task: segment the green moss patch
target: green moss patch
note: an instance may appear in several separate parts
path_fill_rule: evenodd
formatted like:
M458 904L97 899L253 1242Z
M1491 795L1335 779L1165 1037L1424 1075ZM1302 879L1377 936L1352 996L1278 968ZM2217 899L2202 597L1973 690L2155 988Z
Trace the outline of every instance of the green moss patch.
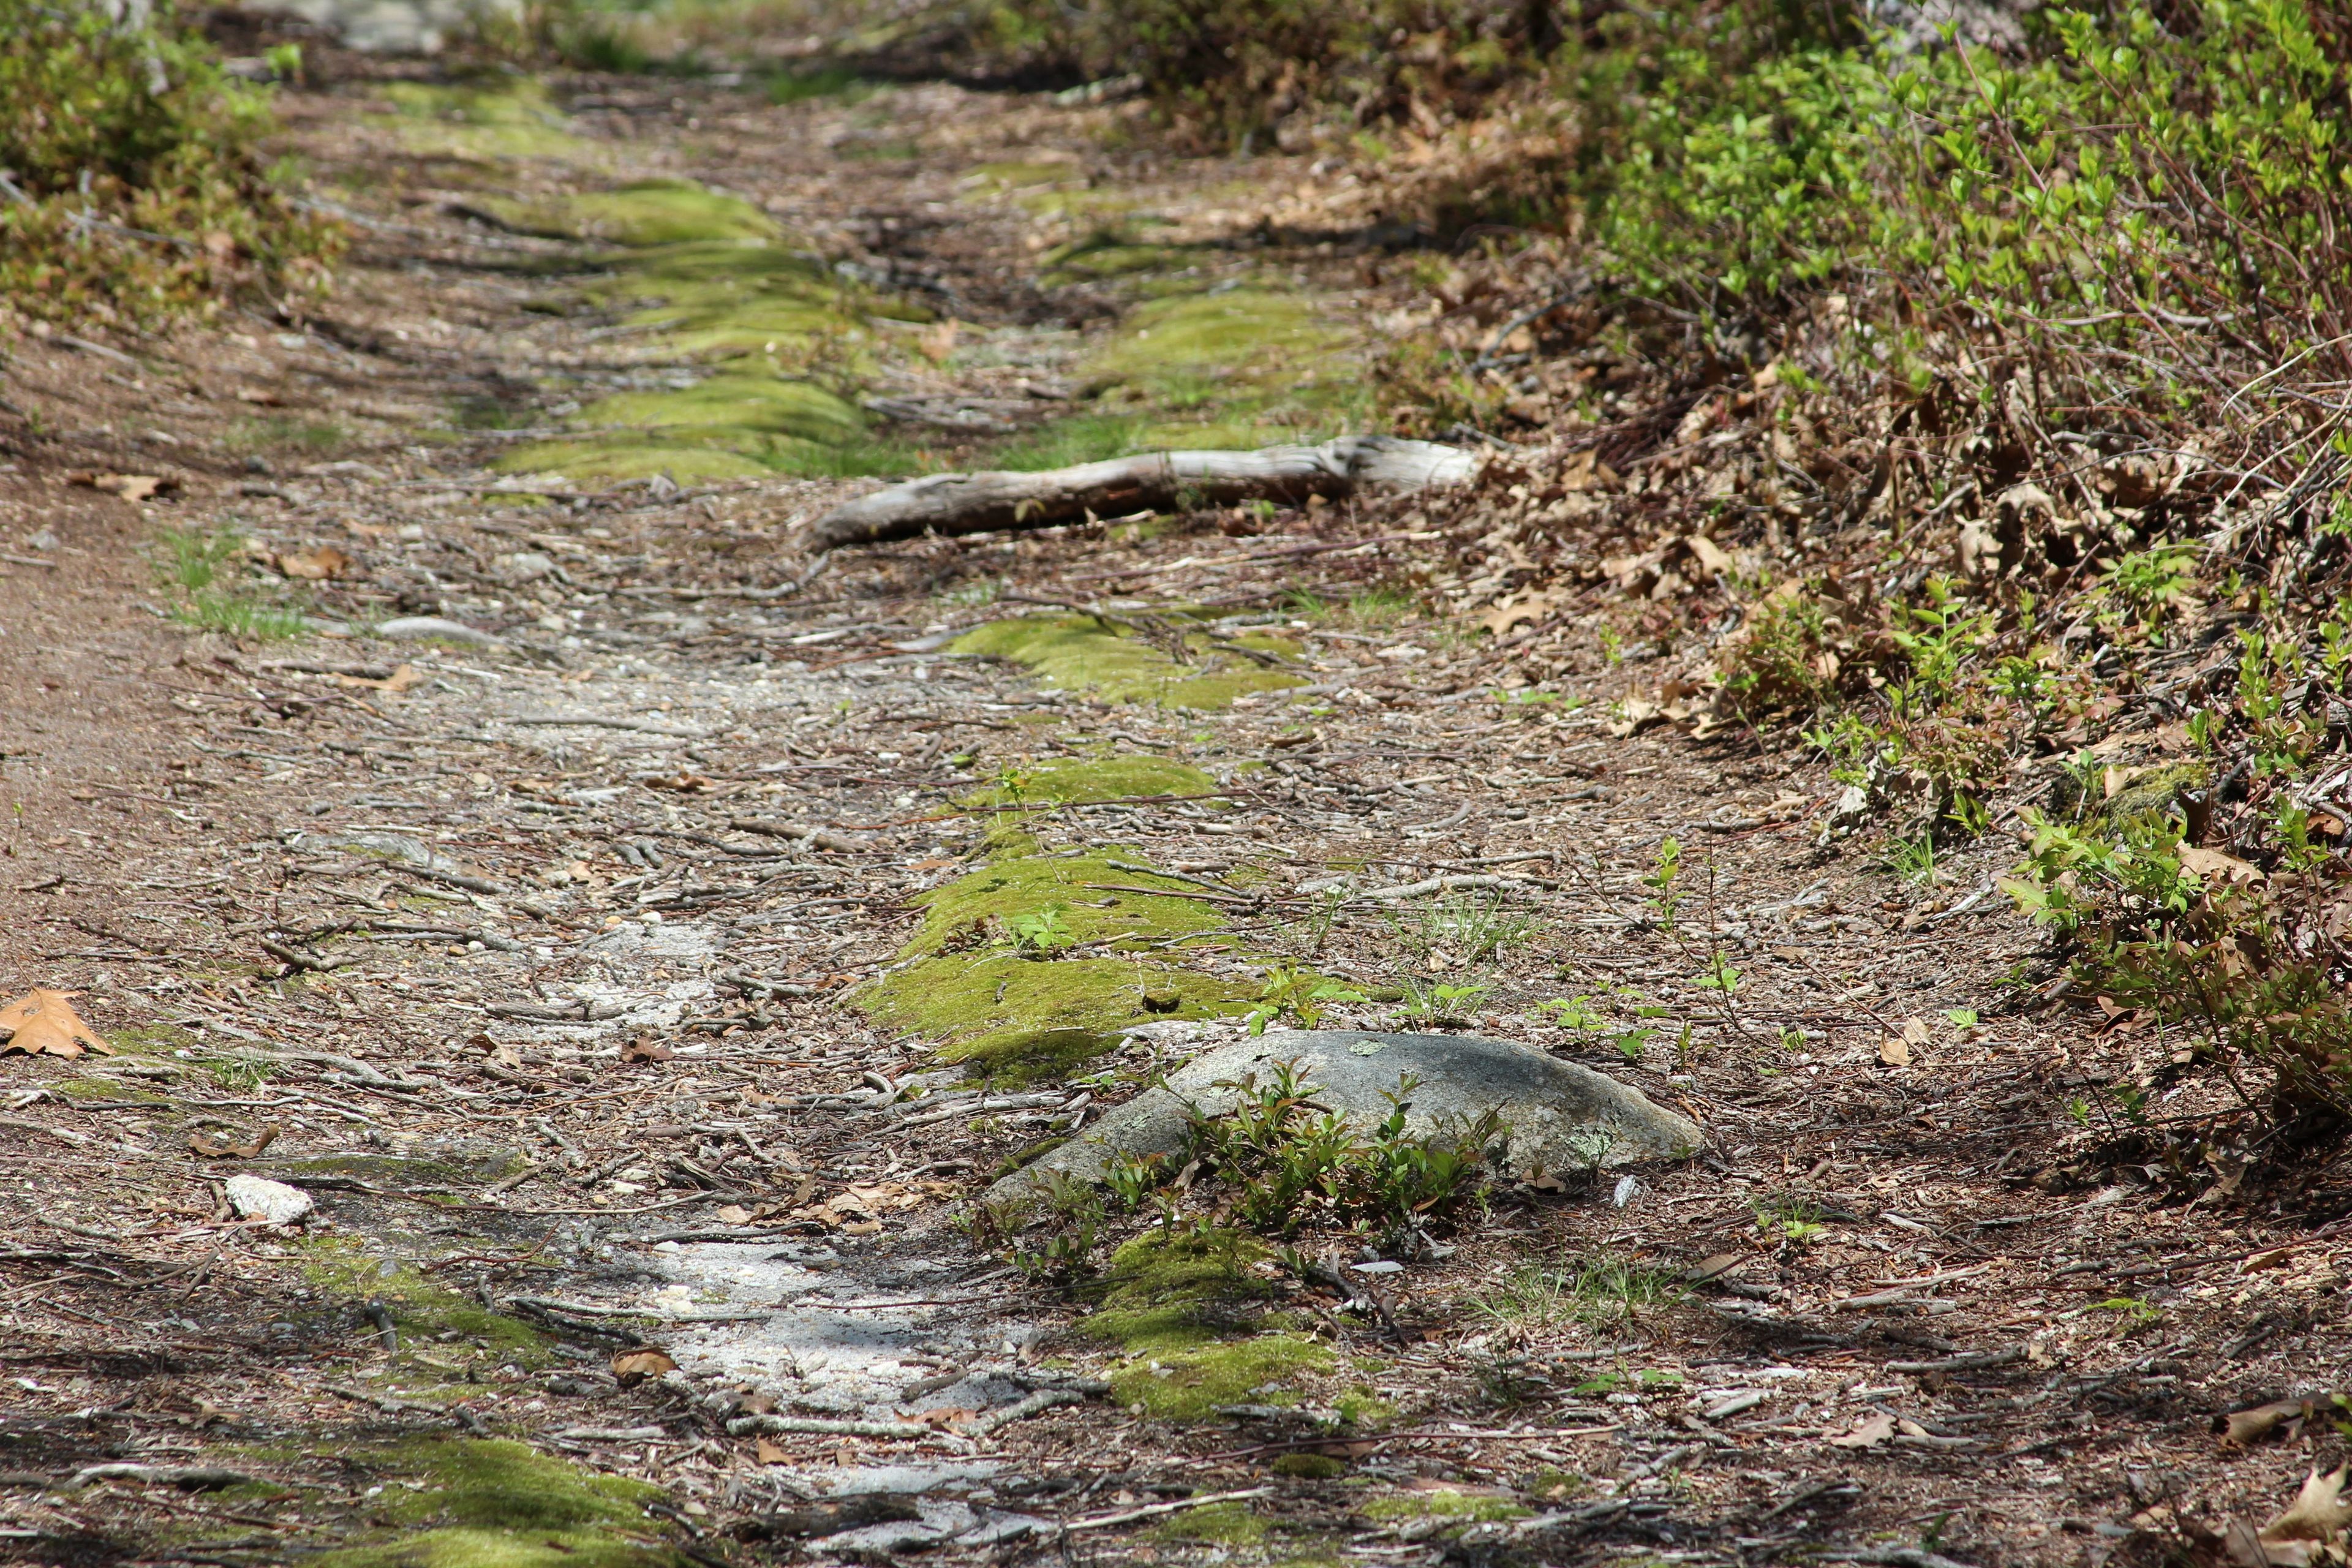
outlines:
M1114 1047L1121 1026L1155 1017L1206 1018L1238 1014L1255 999L1256 987L1131 959L1032 959L1000 951L948 954L918 961L862 990L858 1003L881 1024L945 1038L940 1059L968 1065L975 1076L1025 1082L1063 1072Z
M1297 1403L1300 1394L1286 1384L1333 1369L1339 1360L1329 1349L1292 1332L1250 1332L1262 1323L1272 1284L1249 1267L1270 1256L1263 1245L1237 1230L1211 1229L1181 1233L1152 1232L1120 1247L1110 1259L1105 1300L1079 1326L1084 1333L1121 1345L1129 1357L1110 1370L1114 1394L1118 1402L1161 1419L1185 1421L1209 1419L1220 1405Z
M189 1031L172 1025L142 1025L120 1029L108 1034L107 1040L121 1053L143 1056L162 1055L177 1050L196 1048L202 1043Z
M1160 416L1142 437L1146 447L1249 447L1284 440L1321 439L1363 422L1370 413L1369 393L1350 336L1298 295L1241 288L1222 293L1188 292L1151 301L1132 311L1082 369L1113 403L1140 405Z
M551 237L646 247L710 241L769 240L782 237L776 221L741 197L686 180L651 179L632 182L604 192L568 195L539 200L485 198L478 204L510 227Z
M2155 767L2137 775L2092 810L2092 816L2116 824L2143 816L2162 816L2180 807L2182 794L2204 790L2211 782L2211 769L2204 763L2192 761Z
M1288 1384L1328 1370L1334 1358L1328 1348L1296 1334L1278 1331L1139 1357L1111 1370L1114 1398L1130 1407L1140 1405L1147 1415L1169 1421L1210 1420L1220 1406L1244 1404L1280 1405L1297 1403L1302 1395Z
M310 1235L293 1243L303 1257L302 1272L313 1288L349 1300L383 1301L404 1342L447 1332L477 1342L491 1355L532 1369L552 1362L542 1336L530 1325L490 1310L425 1277L406 1262L373 1254L355 1239Z
M864 421L858 412L831 394L806 383L732 372L713 376L688 388L652 393L629 393L601 400L586 407L582 417L597 425L631 426L706 437L789 436L817 442L852 440L864 433Z
M1033 855L998 861L923 896L927 917L906 952L932 952L953 942L1011 941L1026 916L1043 916L1051 927L1042 939L1054 948L1132 941L1156 942L1217 931L1225 924L1216 907L1188 896L1195 889L1175 878L1129 868L1144 863L1138 851L1112 849L1080 855Z
M1198 1542L1230 1547L1252 1546L1263 1542L1267 1532L1267 1521L1255 1514L1245 1501L1234 1500L1206 1505L1171 1515L1147 1532L1153 1539L1175 1542Z
M1199 797L1213 794L1216 782L1204 772L1187 763L1152 755L1125 754L1108 757L1055 761L1008 771L994 787L964 798L965 805L997 805L1024 803L1083 804L1166 795ZM1139 851L1123 854L1131 864L1139 858Z
M1118 1247L1108 1262L1099 1307L1082 1322L1084 1331L1137 1352L1170 1352L1198 1347L1215 1339L1220 1324L1228 1329L1273 1297L1272 1284L1251 1267L1274 1256L1263 1243L1237 1229L1210 1228L1192 1231L1152 1231Z
M398 81L379 89L398 116L399 140L413 153L486 163L524 159L576 161L599 155L595 145L575 135L551 103L544 87L533 79L518 77L478 84L447 86Z
M388 1448L356 1451L344 1456L352 1466L390 1479L374 1505L378 1518L406 1528L395 1540L337 1550L310 1560L331 1568L679 1568L686 1559L655 1542L646 1507L664 1495L658 1487L628 1479L593 1475L513 1441L421 1439Z
M1209 648L1203 637L1198 664L1180 665L1160 651L1086 616L1024 616L991 623L970 631L950 645L952 651L1001 658L1036 670L1049 687L1089 691L1113 701L1150 703L1171 709L1218 710L1229 707L1237 696L1301 685L1299 678Z
M1117 458L1138 451L1137 438L1145 422L1136 417L1115 415L1087 414L1066 416L1009 437L987 452L974 466L1018 471L1045 470Z
M853 399L857 386L880 365L883 346L864 318L927 314L833 281L809 257L785 247L771 222L748 203L677 182L659 183L546 205L549 224L645 243L602 258L602 273L578 287L575 301L620 313L619 327L667 354L710 363L713 374L690 384L621 393L593 401L575 416L581 435L520 447L497 464L507 472L554 472L580 480L619 481L666 473L681 481L782 474L810 479L904 473L923 466L919 447L875 437Z

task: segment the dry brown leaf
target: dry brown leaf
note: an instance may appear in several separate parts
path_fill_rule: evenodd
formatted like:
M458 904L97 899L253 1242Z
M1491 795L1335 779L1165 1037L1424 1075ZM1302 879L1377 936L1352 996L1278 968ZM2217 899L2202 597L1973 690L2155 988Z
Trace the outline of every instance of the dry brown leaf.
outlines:
M1688 552L1707 573L1719 575L1728 573L1735 565L1734 558L1714 541L1702 534L1695 533L1685 538L1684 543Z
M618 1352L612 1358L611 1370L623 1387L631 1387L649 1378L658 1378L677 1368L675 1361L665 1352L655 1348L640 1348Z
M789 1457L788 1451L781 1446L765 1437L760 1437L755 1440L755 1460L761 1465L772 1465L788 1462Z
M1896 1433L1896 1423L1894 1417L1884 1415L1875 1415L1864 1420L1853 1431L1842 1436L1828 1439L1829 1445L1844 1448L1861 1449L1877 1447L1890 1441Z
M112 1048L78 1016L68 999L75 994L38 987L0 1008L0 1031L10 1031L0 1053L47 1054L68 1058L79 1058L87 1048L106 1056L115 1054Z
M2264 880L2266 876L2260 868L2242 859L2221 852L2184 844L2175 850L2181 868L2207 879L2218 879L2249 884Z
M322 545L306 552L280 553L277 558L277 567L284 576L308 581L325 581L341 576L352 564L352 557L331 545Z
M641 1037L633 1040L622 1049L620 1059L625 1063L643 1062L656 1063L671 1060L675 1053L668 1047Z
M2214 1425L2228 1445L2245 1447L2282 1433L2290 1439L2299 1436L2305 1424L2322 1413L2332 1415L2347 1407L2345 1395L2331 1394L2273 1402L2217 1416Z
M2244 1258L2240 1265L2241 1272L2250 1273L2281 1266L2293 1260L2309 1243L2298 1241L2289 1243L2257 1252Z
M187 1141L190 1150L202 1158L214 1159L230 1158L249 1159L257 1157L278 1135L279 1129L275 1123L262 1129L249 1143L242 1145L215 1142L199 1133L191 1133Z
M1897 1036L1891 1036L1883 1039L1878 1053L1881 1064L1891 1067L1909 1067L1912 1063L1910 1042Z
M739 1205L729 1205L720 1206L715 1213L715 1217L722 1223L732 1226L740 1226L751 1223L754 1216L751 1211Z
M347 688L369 689L397 694L421 683L425 678L410 665L404 663L398 666L386 678L375 679L340 673L331 677L337 684Z
M967 1407L942 1407L917 1413L916 1419L936 1427L943 1428L978 1418L982 1412Z
M1497 637L1506 636L1520 624L1542 624L1563 601L1564 595L1547 591L1536 591L1507 596L1479 615L1478 622Z
M176 488L176 481L164 477L133 474L77 472L68 476L68 482L117 495L129 501L139 501L150 499L160 491Z
M1628 697L1622 703L1620 717L1607 726L1612 738L1624 739L1664 719L1664 710L1659 703L1643 699Z
M2347 1467L2339 1466L2335 1471L2324 1475L2315 1468L2308 1474L2293 1504L2261 1531L2259 1540L2267 1547L2289 1542L2330 1542L2352 1524L2352 1507L2340 1497L2347 1479Z

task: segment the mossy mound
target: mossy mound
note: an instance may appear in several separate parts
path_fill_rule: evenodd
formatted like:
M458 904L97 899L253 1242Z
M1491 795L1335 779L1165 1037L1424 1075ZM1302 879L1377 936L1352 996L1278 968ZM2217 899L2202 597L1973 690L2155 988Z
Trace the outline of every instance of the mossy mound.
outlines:
M1063 1071L1113 1047L1123 1026L1156 1017L1204 1018L1237 1015L1256 999L1256 986L1129 959L1031 959L998 949L977 956L956 952L920 960L859 992L858 1004L881 1024L944 1038L940 1058L1000 1081L1028 1081Z
M1205 638L1198 665L1180 665L1160 651L1086 616L1027 616L990 623L968 632L950 646L953 652L995 656L1036 670L1050 687L1092 692L1112 701L1149 703L1170 709L1219 710L1230 707L1236 696L1302 685L1299 678L1208 648Z
M1056 761L1009 771L995 786L963 798L959 804L970 806L1022 804L1085 804L1159 796L1207 796L1215 791L1215 781L1199 768L1172 760L1151 755L1126 754L1105 757ZM1139 851L1124 856L1131 862L1139 858Z
M552 105L543 85L529 78L514 77L473 84L440 85L409 82L390 83L378 89L399 116L399 140L413 153L484 163L522 159L580 161L597 156L595 145L574 134Z
M1195 889L1177 879L1130 868L1142 863L1139 852L1113 848L1082 855L1032 855L998 861L921 897L927 917L906 952L933 952L954 942L1007 940L1023 916L1044 916L1053 927L1044 939L1049 949L1134 940L1158 942L1215 931L1225 923L1215 906L1188 896Z
M1050 289L1077 282L1096 282L1160 270L1181 263L1182 253L1166 247L1131 242L1118 236L1098 234L1087 239L1055 247L1041 257L1040 286Z
M633 247L653 247L697 242L765 241L782 237L777 221L741 197L683 179L648 179L627 183L610 190L534 200L485 198L478 204L512 228L554 237L606 242Z
M1110 1379L1115 1399L1130 1407L1140 1405L1147 1415L1169 1421L1198 1421L1212 1418L1220 1406L1244 1404L1284 1405L1299 1402L1303 1395L1288 1384L1300 1377L1328 1372L1336 1358L1328 1348L1295 1333L1276 1331L1146 1356L1113 1370Z
M620 325L666 354L711 363L714 374L693 384L617 394L593 401L574 417L583 434L509 450L496 466L507 472L553 472L579 480L619 481L665 473L682 481L780 474L808 479L906 473L919 466L919 453L902 442L875 438L860 408L833 387L855 387L881 364L877 341L863 319L873 315L923 317L926 313L832 281L810 257L784 247L773 224L746 202L677 182L654 182L541 205L556 228L641 244L601 258L602 273L578 287L573 300L621 312Z
M1251 288L1218 293L1185 292L1150 301L1133 310L1082 369L1111 403L1137 405L1160 416L1142 437L1145 447L1252 447L1278 441L1320 439L1362 424L1370 412L1370 395L1349 335L1297 295Z
M2165 816L2182 808L2182 795L2204 790L2211 784L2211 770L2206 763L2191 761L2151 768L2128 780L2116 793L2094 807L2091 816L2116 824L2145 816Z
M331 1568L683 1568L683 1556L641 1539L650 1526L645 1507L664 1496L660 1487L623 1478L593 1476L515 1442L500 1440L421 1439L389 1447L346 1454L350 1465L409 1483L386 1487L376 1506L379 1516L407 1530L396 1540L334 1551L310 1560Z
M449 1333L478 1342L488 1355L531 1369L550 1364L553 1359L542 1336L529 1324L490 1310L434 1281L400 1260L372 1254L358 1241L340 1237L308 1236L294 1243L303 1255L302 1271L309 1283L324 1292L351 1300L381 1300L386 1305L404 1342Z
M708 378L691 387L659 392L628 393L600 400L583 410L582 417L590 423L711 439L729 439L783 436L820 444L841 444L862 437L866 424L858 412L835 395L811 384L742 373L726 373Z
M1146 1533L1161 1541L1203 1542L1226 1547L1247 1547L1263 1542L1268 1531L1268 1521L1253 1512L1247 1501L1233 1500L1186 1510L1161 1521Z
M1235 1230L1206 1229L1186 1232L1153 1232L1120 1247L1110 1260L1103 1304L1079 1324L1087 1334L1119 1344L1130 1357L1110 1372L1115 1398L1161 1420L1207 1420L1220 1405L1297 1403L1297 1390L1281 1385L1336 1368L1339 1360L1330 1349L1286 1331L1251 1332L1264 1322L1264 1305L1275 1294L1271 1283L1251 1267L1272 1256L1261 1243Z

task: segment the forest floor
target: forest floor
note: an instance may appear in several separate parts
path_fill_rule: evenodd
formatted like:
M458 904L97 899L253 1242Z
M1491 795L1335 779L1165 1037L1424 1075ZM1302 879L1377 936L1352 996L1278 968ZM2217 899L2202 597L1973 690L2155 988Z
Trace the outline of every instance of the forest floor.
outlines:
M2284 1445L2222 1447L2216 1415L2327 1387L2351 1247L2295 1193L2178 1189L2093 1152L2111 1084L2170 1050L2138 1017L2041 1008L2045 949L1997 889L2013 838L1898 868L1871 835L1823 841L1835 785L1817 761L1630 720L1658 659L1599 588L1559 611L1539 675L1450 603L1457 535L1405 500L928 541L806 558L793 531L887 464L1089 456L1104 440L1241 445L1369 416L1362 368L1414 265L1331 217L1330 182L1297 160L1167 157L1123 107L919 85L769 97L722 85L604 79L450 87L321 53L289 133L358 234L331 301L301 321L236 316L165 339L29 339L5 372L17 456L0 478L1 981L68 991L113 1054L1 1058L0 1560L48 1563L604 1564L895 1556L1246 1561L2094 1563L2193 1514L2268 1519L2338 1443L2322 1419ZM1006 1163L1137 1091L1168 1053L1302 1001L1343 1026L1475 1029L1602 1068L1702 1125L1706 1150L1683 1164L1502 1188L1407 1258L1311 1227L1288 1256L1213 1225L1176 1239L1110 1216L1076 1280L957 1220ZM760 422L707 393L711 352L802 363L835 391ZM710 249L771 230L825 260L746 307ZM243 1173L301 1188L317 1210L291 1228L237 1218L226 1184ZM1401 1263L1344 1289L1313 1258Z

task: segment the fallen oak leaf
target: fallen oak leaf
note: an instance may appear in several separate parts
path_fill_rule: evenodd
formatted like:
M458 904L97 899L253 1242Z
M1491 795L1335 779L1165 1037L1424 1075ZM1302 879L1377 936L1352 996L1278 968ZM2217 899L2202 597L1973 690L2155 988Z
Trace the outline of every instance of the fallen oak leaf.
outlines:
M348 554L331 545L323 545L306 552L279 553L276 559L277 569L286 577L308 581L322 581L341 577L351 566L353 561Z
M135 502L150 499L161 491L177 489L177 481L170 478L152 475L78 472L68 476L68 482L119 496L126 500Z
M2352 1503L2347 1503L2340 1496L2347 1478L2347 1467L2340 1466L2334 1471L2324 1475L2315 1468L2309 1472L2292 1505L2261 1530L2259 1540L2266 1547L2294 1542L2331 1542L2352 1522Z
M2206 880L2235 881L2248 884L2266 880L2265 873L2247 861L2222 852L2189 845L2177 847L2176 855L2181 867Z
M261 1130L249 1144L240 1145L213 1142L201 1133L191 1133L187 1141L190 1150L202 1158L212 1159L232 1158L249 1159L257 1157L278 1136L280 1128L274 1123Z
M1884 1415L1876 1415L1864 1420L1854 1430L1843 1436L1828 1439L1829 1445L1843 1448L1861 1449L1874 1447L1890 1441L1896 1434L1897 1426L1895 1417Z
M11 1031L0 1053L47 1054L70 1059L83 1055L86 1048L105 1056L115 1054L112 1048L78 1016L68 999L74 994L39 987L0 1008L0 1030Z
M2322 1414L2345 1410L2350 1404L2343 1394L2330 1394L2274 1402L2215 1416L2213 1428L2222 1434L2225 1444L2247 1447L2282 1431L2290 1440L2300 1436L2304 1425Z
M1915 1016L1907 1019L1902 1026L1899 1035L1888 1037L1883 1040L1879 1054L1882 1064L1894 1067L1906 1067L1912 1065L1912 1050L1914 1047L1926 1045L1930 1039L1930 1026L1922 1019Z
M650 1347L622 1352L614 1356L611 1363L611 1370L623 1387L631 1387L649 1378L657 1379L677 1369L676 1362L663 1351Z

